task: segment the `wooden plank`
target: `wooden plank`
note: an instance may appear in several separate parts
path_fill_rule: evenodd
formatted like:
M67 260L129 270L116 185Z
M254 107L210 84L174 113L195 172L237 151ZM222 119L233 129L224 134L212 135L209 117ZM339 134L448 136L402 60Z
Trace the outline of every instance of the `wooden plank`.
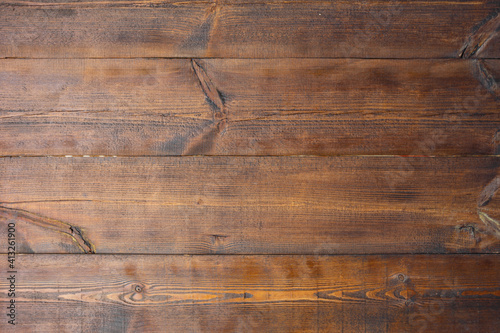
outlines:
M3 225L17 220L19 250L23 253L115 253L204 254L208 253L259 254L467 253L471 252L498 253L500 249L500 200L494 196L500 184L498 176L500 157L406 157L174 157L152 158L41 158L0 158L0 217ZM8 238L3 226L0 230L0 239Z
M42 0L37 1L9 0L0 4L0 57L50 58L219 57L254 58L299 57L415 58L467 57L484 56L498 58L498 51L491 55L489 48L496 50L500 7L497 1L484 0L472 1L407 1L403 0L361 1L190 1L185 2L150 0L112 1Z
M413 155L482 155L497 154L500 150L497 135L500 124L500 92L495 81L500 79L500 60L365 60L295 59L263 60L235 59L190 60L186 59L156 60L60 60L0 60L0 154L6 156L31 155L123 155L127 156L156 155L340 155L398 154Z
M166 332L315 332L455 332L459 331L494 332L500 323L498 312L500 304L500 259L498 255L456 255L360 256L140 256L73 255L22 255L17 258L16 289L16 331L57 332ZM4 313L9 298L6 291L11 287L5 277L0 282L0 298ZM11 329L6 320L1 320L0 328L3 332ZM7 258L3 254L0 258L3 268Z

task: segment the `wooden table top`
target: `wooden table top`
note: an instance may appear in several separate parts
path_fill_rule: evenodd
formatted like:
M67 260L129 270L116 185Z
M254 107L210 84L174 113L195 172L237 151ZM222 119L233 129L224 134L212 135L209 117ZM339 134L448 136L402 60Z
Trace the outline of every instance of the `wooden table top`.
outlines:
M116 0L0 0L0 308L0 332L498 332L500 325L500 155L500 1L318 0Z

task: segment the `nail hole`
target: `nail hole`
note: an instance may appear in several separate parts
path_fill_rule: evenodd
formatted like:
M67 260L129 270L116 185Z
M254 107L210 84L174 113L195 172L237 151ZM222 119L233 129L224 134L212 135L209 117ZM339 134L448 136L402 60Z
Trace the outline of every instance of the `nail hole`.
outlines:
M143 292L142 291L142 288L138 285L135 286L135 291L139 293Z
M399 274L398 277L399 281L404 281L405 280L405 276L403 274Z

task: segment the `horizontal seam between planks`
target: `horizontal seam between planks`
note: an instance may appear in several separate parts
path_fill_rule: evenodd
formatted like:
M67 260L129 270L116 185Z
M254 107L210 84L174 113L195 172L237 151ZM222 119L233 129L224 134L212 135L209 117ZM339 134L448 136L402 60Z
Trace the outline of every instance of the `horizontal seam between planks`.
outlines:
M445 155L418 155L396 154L382 154L365 155L361 154L345 155L320 155L297 154L293 155L8 155L0 156L0 159L27 158L83 158L81 159L89 158L93 159L104 158L194 158L216 157L221 158L263 158L267 157L272 158L290 157L297 158L323 158L336 157L334 158L347 157L374 158L380 157L395 158L405 157L403 158L499 158L500 154L485 154Z
M282 257L289 256L302 257L306 256L323 257L353 257L376 256L440 256L497 256L500 258L500 252L486 252L464 253L442 253L420 252L406 252L392 253L388 252L374 253L326 254L304 253L277 254L275 253L227 253L223 254L211 253L135 253L108 253L104 252L92 253L26 253L16 252L16 255L31 256L82 256L186 256L193 257L200 256L206 257L208 256L217 257L252 256L263 256ZM7 253L0 252L0 255L7 255Z
M470 58L452 57L413 57L409 58L405 57L332 57L295 57L291 56L275 57L209 57L203 56L201 57L195 55L191 56L175 57L176 56L168 57L0 57L0 60L88 60L131 60L135 59L140 60L168 60L187 59L185 60L197 59L201 60L206 59L249 60L261 60L284 59L321 59L355 60L452 60L465 61L473 59L492 60L500 60L500 57L474 57Z

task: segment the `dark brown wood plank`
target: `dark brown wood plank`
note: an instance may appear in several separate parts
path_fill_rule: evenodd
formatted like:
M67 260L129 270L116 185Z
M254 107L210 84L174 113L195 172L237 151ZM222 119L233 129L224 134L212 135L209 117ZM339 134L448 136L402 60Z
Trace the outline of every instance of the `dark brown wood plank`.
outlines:
M500 183L497 177L500 165L499 157L407 157L174 157L152 158L4 158L0 159L0 217L3 225L17 220L20 251L24 253L78 253L85 252L150 254L220 253L245 254L461 253L465 252L498 253L500 249L500 203L495 195ZM0 229L0 239L6 238L6 227Z
M434 155L482 155L497 154L500 150L497 135L500 125L500 92L495 81L500 79L500 60L353 60L297 59L261 60L235 59L190 60L186 59L158 60L0 60L0 154L6 156L31 155L271 155L366 155L377 154Z
M2 1L0 8L0 57L57 58L211 57L262 58L285 57L350 57L373 58L424 58L488 56L498 58L498 29L500 4L496 1L408 1L404 0L362 1L190 1L185 2L140 0L122 1L58 1L50 0L18 1ZM491 55L490 48L496 51Z
M498 255L446 255L370 256L134 256L76 255L22 255L17 258L16 302L17 316L16 331L57 332L163 332L167 331L184 332L362 332L494 332L500 323L498 312L500 304L500 259ZM8 280L3 277L0 281L0 293L2 308L8 303ZM3 332L11 329L5 320L1 320L0 328ZM3 254L0 258L3 269L7 258Z

